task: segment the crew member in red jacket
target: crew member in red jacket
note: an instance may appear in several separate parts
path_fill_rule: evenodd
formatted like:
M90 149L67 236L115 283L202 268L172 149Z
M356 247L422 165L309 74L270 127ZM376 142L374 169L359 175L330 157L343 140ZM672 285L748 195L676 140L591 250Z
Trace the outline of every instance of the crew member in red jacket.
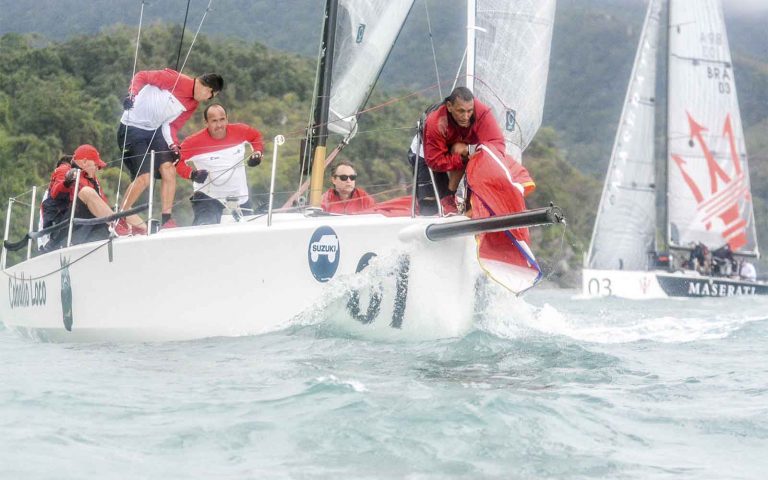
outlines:
M232 201L241 208L251 209L244 160L252 167L259 165L262 158L263 143L261 132L247 125L240 123L229 124L226 110L220 104L213 104L204 109L205 128L186 138L181 145L181 160L176 167L177 173L182 177L193 181L194 193L191 200L194 214L193 225L216 224L220 222L225 202ZM244 158L248 144L252 150L248 158ZM194 166L188 165L190 161Z
M75 198L76 173L80 172L75 213L75 218L92 218L108 216L113 213L96 176L96 172L100 169L106 167L95 147L87 143L78 147L72 155L72 165L62 162L56 169L51 177L50 197L56 199L66 197L70 206ZM73 231L73 244L82 243L109 238L109 232L106 224L92 226L88 225L76 226Z
M223 79L219 74L209 73L193 78L170 69L151 71L139 71L132 80L128 94L123 103L124 110L118 130L117 141L124 154L124 160L133 180L127 189L121 210L130 209L149 184L150 151L155 150L155 178L161 178L162 228L176 227L171 215L175 192L175 173L173 163L179 159L179 143L178 132L192 115L201 102L213 98L223 87ZM140 216L128 217L128 224L120 222L119 226L123 231L132 229L134 233L146 233L146 228L140 224Z
M448 172L448 192L440 192L441 195L454 194L463 175L470 156L475 150L478 144L482 144L494 147L500 154L505 155L505 143L503 134L490 108L475 98L471 91L465 87L456 87L439 107L427 116L424 128L424 157L427 165L435 172Z
M340 162L333 168L331 179L333 186L323 196L321 206L327 212L341 214L355 214L371 208L375 206L375 200L366 192L362 189L356 187L356 181L357 175L354 168L350 163L344 162Z
M65 164L71 166L72 160L72 155L62 155L58 161L55 169L51 176L48 187L44 193L40 208L40 213L39 228L44 229L69 219L67 215L71 203L68 192L62 192L56 197L51 196L51 192L57 178L66 174L67 168L58 168ZM38 238L38 248L43 252L54 250L60 248L67 233L64 229L59 229L54 231L47 235Z

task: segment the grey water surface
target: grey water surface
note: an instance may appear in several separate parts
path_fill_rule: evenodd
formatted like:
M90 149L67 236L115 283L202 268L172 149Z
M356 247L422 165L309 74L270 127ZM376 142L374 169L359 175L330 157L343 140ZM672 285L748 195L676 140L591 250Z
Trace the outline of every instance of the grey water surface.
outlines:
M461 338L417 342L365 340L325 321L260 336L210 339L188 342L132 344L54 344L35 342L0 326L0 478L5 479L372 478L444 479L589 478L644 479L762 479L768 473L768 298L633 301L580 299L573 290L535 290L521 299L498 300L475 318L475 330Z

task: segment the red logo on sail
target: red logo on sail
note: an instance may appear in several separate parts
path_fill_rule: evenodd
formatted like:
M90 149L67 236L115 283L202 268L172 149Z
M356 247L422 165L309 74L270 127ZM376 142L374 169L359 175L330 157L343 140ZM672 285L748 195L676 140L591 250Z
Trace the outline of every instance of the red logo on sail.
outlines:
M706 161L710 182L708 195L704 194L699 186L685 170L686 160L680 155L671 153L671 157L679 168L684 180L690 189L697 203L697 209L707 230L711 230L713 217L719 217L725 226L721 234L733 251L747 244L747 237L746 230L747 220L740 216L739 203L741 199L751 200L748 187L739 157L732 126L730 114L726 115L722 134L729 139L730 157L733 164L735 176L731 177L718 163L714 155L705 141L702 133L709 130L696 122L690 114L686 112L690 128L690 139L689 144L693 146L695 140L699 145Z

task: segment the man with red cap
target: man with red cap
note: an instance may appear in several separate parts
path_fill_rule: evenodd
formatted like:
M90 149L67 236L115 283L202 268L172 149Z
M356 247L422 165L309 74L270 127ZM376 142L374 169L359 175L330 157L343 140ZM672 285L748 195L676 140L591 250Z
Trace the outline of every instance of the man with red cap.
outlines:
M71 166L72 159L72 155L65 155L60 157L52 174L48 187L45 192L41 203L39 228L44 229L64 221L68 219L67 214L70 205L69 194L65 192L60 194L56 197L51 196L51 192L56 179L60 176L65 175L68 169L64 168L60 169L64 164ZM61 247L63 239L66 238L66 233L62 228L38 239L39 250L43 252L57 249Z
M78 171L80 176L75 211L75 218L92 218L109 216L113 213L108 204L107 199L96 177L96 172L106 166L95 147L86 143L78 147L72 155L72 165L62 161L53 173L51 178L50 197L58 201L65 200L69 209L75 198L75 187ZM106 224L92 226L88 225L75 226L73 233L73 243L82 243L109 238L109 232Z

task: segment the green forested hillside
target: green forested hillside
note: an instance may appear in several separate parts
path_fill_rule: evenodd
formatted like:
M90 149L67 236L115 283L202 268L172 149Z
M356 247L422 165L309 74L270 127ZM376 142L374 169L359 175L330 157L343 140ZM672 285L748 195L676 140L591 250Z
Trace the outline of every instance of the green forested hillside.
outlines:
M118 163L115 127L121 111L119 99L127 88L131 73L140 0L94 0L85 8L73 0L40 0L32 10L28 3L0 0L0 89L0 199L25 191L30 184L45 185L56 157L83 142L94 143L113 164ZM531 201L535 207L553 200L566 207L570 223L561 250L559 229L536 230L540 257L567 280L572 280L572 269L579 266L586 247L644 13L644 2L628 0L559 0L543 128L526 153L526 163L540 186ZM281 153L278 187L288 193L296 188L298 144L309 110L323 1L317 0L215 0L184 72L220 71L228 83L220 99L229 108L231 120L250 122L262 130L271 152L271 138L279 132L289 138ZM727 18L747 139L760 243L768 246L768 115L768 14ZM440 97L435 88L362 116L359 135L342 155L359 163L361 185L392 194L410 178L404 155L412 132L410 126L424 106ZM436 82L424 1L417 0L368 106L403 97ZM146 1L138 69L159 68L175 64L186 0ZM427 0L441 81L454 77L463 51L463 0ZM185 52L209 0L192 0L184 48ZM268 184L267 167L249 171L254 197L262 198ZM188 221L188 184L180 180L178 216ZM114 199L120 169L112 168L104 172L110 198ZM188 135L203 124L199 114L184 129ZM16 230L23 231L25 221L16 213ZM32 37L7 32L40 32Z
M121 110L120 99L129 82L133 59L119 45L129 44L136 32L125 27L118 27L98 35L77 37L61 43L48 43L41 38L9 34L0 39L0 199L19 194L34 184L44 189L57 157L83 143L94 143L110 166L101 175L110 199L114 200L120 170L115 131ZM186 68L188 72L218 71L224 76L227 85L218 100L229 108L231 121L245 121L261 129L267 141L266 152L272 151L271 139L279 132L289 140L280 152L278 189L287 193L295 189L298 179L298 145L310 107L314 68L312 60L271 51L260 45L233 40L213 39L204 36L199 38ZM431 100L412 96L395 101L407 92L395 92L391 95L377 93L368 106L386 105L362 116L359 135L342 153L342 157L357 163L360 176L358 183L373 192L381 192L382 198L404 194L411 173L405 155L413 133L414 120ZM578 264L578 253L584 246L592 216L589 212L569 212L568 205L596 202L597 182L584 177L565 162L556 146L556 133L550 130L532 145L529 166L540 187L532 201L534 205L546 205L551 199L563 204L572 221L562 251L560 229L544 232L539 253L557 265L556 275L563 275ZM179 29L156 26L143 31L138 69L159 68L174 63ZM268 186L268 167L249 170L253 196L262 200ZM182 221L189 221L189 183L181 180L176 211ZM14 238L21 236L26 228L28 206L19 202L14 211ZM203 126L199 111L182 132L188 134ZM570 265L557 263L564 258L570 259ZM128 175L122 174L123 189Z
M558 0L557 5L544 124L555 128L559 133L559 147L565 150L568 161L584 172L600 177L604 174L647 2L643 0ZM379 89L389 92L397 89L420 90L436 82L427 18L428 10L440 79L449 86L459 66L464 48L465 0L416 0L379 82ZM258 41L270 47L311 57L316 55L324 0L215 0L202 26L202 33L210 37ZM91 0L86 9L76 0L39 0L32 9L27 2L0 0L0 32L36 32L55 39L67 38L79 34L91 34L116 23L134 26L138 24L141 0ZM731 2L724 0L724 9L746 129L768 117L768 77L765 72L768 63L768 7L751 14L740 11ZM144 3L144 25L166 22L181 24L184 16L187 0L165 0ZM188 27L193 31L199 23L210 0L191 0ZM659 79L659 100L664 100L663 78ZM427 93L434 99L440 98L436 88ZM126 55L132 49L124 44ZM661 115L658 122L661 128L664 119Z
M120 99L127 90L132 70L132 56L117 46L128 44L136 37L136 31L122 27L96 36L74 38L66 42L46 44L41 39L10 34L0 38L0 199L24 192L31 185L45 187L56 160L61 153L71 153L80 143L92 143L98 147L104 159L112 166L102 174L109 197L113 200L120 174L116 130L121 110ZM229 107L232 120L248 122L260 128L268 140L278 133L297 136L306 117L312 89L314 68L310 61L287 54L271 52L259 44L220 40L213 41L201 36L186 69L191 72L221 71L228 84L219 100ZM144 31L138 69L161 68L174 63L180 30L153 26ZM267 183L265 168L253 172L254 187L262 194ZM178 197L182 219L185 215L189 186L182 182ZM188 135L203 124L200 112L185 128ZM287 161L280 164L286 175L295 171L295 162ZM297 142L291 141L285 151L286 157L297 151ZM22 216L15 211L16 227L23 228ZM289 188L287 179L281 186ZM124 173L122 182L129 180Z

